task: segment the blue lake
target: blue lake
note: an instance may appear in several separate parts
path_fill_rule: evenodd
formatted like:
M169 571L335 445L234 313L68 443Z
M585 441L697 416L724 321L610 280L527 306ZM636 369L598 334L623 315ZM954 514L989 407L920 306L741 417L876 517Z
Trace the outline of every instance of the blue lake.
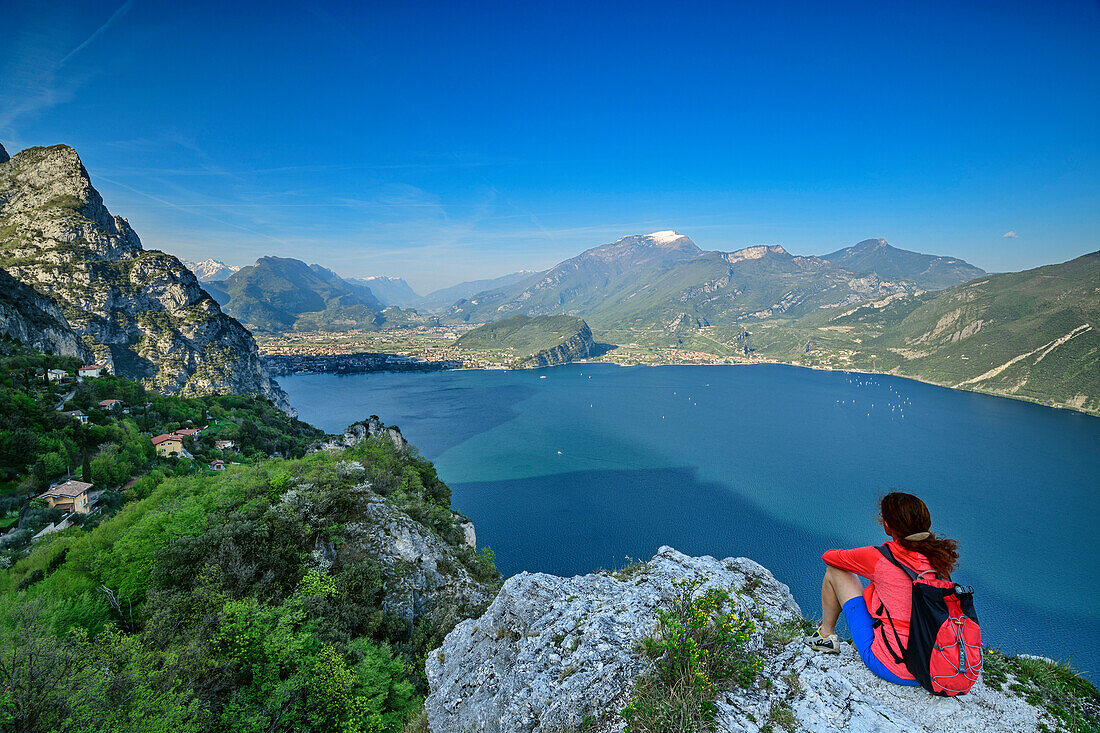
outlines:
M280 379L303 419L331 432L372 414L400 427L452 488L454 507L475 520L479 544L491 546L506 576L524 570L570 575L623 566L629 558L648 558L664 543L690 554L752 557L789 585L807 616L819 614L820 554L827 548L878 544L886 539L876 521L877 498L894 488L920 495L932 509L934 532L958 539L962 557L954 579L973 586L987 645L1065 659L1094 677L1100 660L1100 580L1100 418L896 378L815 371L778 365L632 368L587 364L532 371L459 371L421 374L305 375Z

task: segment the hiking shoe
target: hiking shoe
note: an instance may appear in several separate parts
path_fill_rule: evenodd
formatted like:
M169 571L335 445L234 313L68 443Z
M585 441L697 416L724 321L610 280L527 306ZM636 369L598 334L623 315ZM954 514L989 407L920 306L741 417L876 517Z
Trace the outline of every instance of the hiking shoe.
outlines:
M820 636L820 627L814 635L806 638L806 643L813 649L825 653L829 653L836 654L840 652L840 644L838 636L835 633L825 637Z

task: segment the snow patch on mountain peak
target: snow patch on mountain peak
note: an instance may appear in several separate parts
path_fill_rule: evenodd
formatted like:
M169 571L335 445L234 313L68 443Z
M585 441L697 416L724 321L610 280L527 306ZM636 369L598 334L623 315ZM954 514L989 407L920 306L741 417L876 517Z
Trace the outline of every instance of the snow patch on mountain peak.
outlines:
M668 244L677 241L685 236L673 230L662 230L645 236L658 244Z

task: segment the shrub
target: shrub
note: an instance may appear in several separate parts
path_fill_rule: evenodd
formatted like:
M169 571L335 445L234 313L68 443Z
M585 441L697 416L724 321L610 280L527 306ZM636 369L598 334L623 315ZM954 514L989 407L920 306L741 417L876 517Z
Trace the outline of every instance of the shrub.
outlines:
M21 591L26 589L44 579L45 575L44 571L41 569L35 569L26 574L20 581L17 586L17 590Z
M713 587L695 597L700 581L686 580L675 583L678 591L671 608L658 610L659 623L655 634L640 641L640 652L652 662L652 668L636 680L630 703L622 712L631 732L676 733L709 729L716 712L714 699L718 692L732 683L748 686L762 668L761 659L747 650L747 642L756 628L752 618L734 608L729 591Z
M50 560L47 566L46 573L52 573L64 563L69 551L69 547L64 547L61 551L54 555Z

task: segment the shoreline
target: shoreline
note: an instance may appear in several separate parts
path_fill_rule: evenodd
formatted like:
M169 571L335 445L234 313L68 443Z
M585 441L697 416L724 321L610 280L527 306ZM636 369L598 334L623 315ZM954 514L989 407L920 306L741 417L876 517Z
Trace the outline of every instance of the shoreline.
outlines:
M1052 409L1063 410L1100 419L1100 411L1096 412L1042 401L1029 397L954 386L935 382L924 378L884 371L875 371L859 369L846 369L800 364L777 360L757 360L733 363L711 364L692 362L660 364L637 364L629 365L598 361L575 361L552 365L514 368L510 367L493 368L475 367L462 367L431 369L382 369L371 371L345 373L322 371L315 371L284 374L279 377L325 374L336 376L352 376L358 374L404 373L432 373L465 371L510 372L534 371L572 365L607 365L622 368L657 368L674 366L699 367L749 367L763 365L779 365L825 372L838 372L871 376L886 376L909 380L953 391L963 391L983 396L1014 400Z

